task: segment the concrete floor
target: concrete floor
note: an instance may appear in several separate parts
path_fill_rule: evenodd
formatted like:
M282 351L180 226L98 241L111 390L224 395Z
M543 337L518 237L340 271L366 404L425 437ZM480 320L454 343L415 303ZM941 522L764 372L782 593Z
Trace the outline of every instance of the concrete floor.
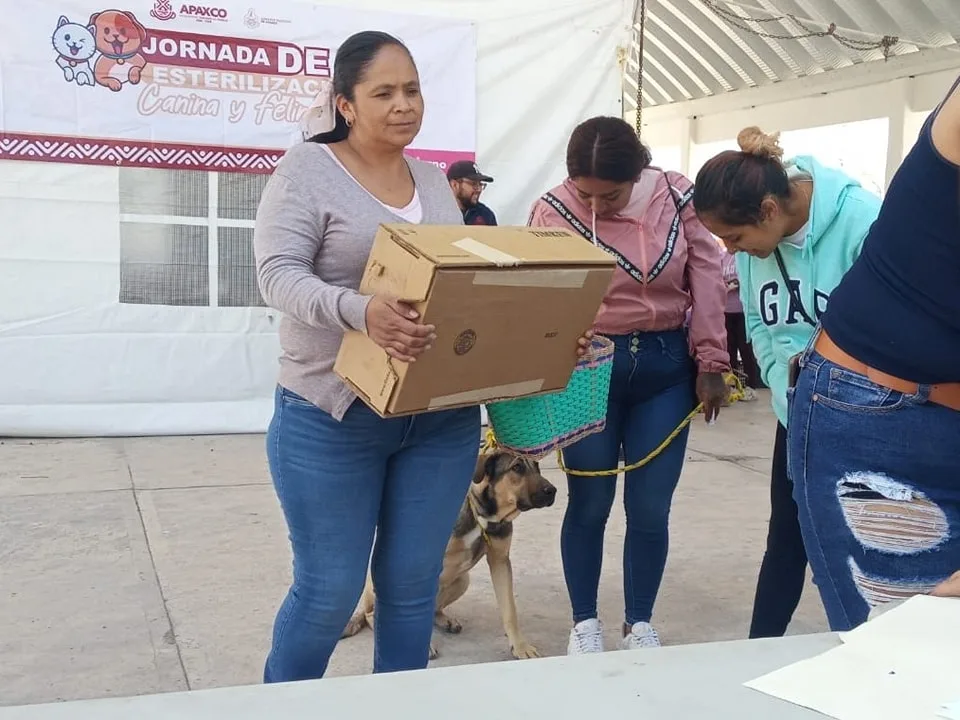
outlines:
M289 580L289 554L285 529L266 469L261 436L233 436L0 442L0 706L258 683L274 616ZM765 393L758 402L728 408L713 428L696 421L673 511L671 554L654 621L668 645L745 637L768 515L768 474L775 422ZM521 625L528 639L545 654L564 653L570 618L559 559L558 534L565 502L563 489L555 507L524 516L517 523L513 562ZM441 665L499 661L510 658L484 564L474 571L470 592L454 608L465 627L462 635L438 638ZM608 527L600 609L613 642L622 615L621 550L625 522L618 505ZM372 634L368 631L339 645L330 675L365 674L371 668ZM808 587L790 633L818 632L827 629L814 588ZM564 480L550 462L547 476L561 487Z

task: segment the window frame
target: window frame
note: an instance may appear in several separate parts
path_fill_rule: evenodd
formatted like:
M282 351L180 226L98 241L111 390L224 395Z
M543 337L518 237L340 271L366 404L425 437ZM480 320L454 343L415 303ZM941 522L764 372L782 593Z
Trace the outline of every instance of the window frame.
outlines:
M184 216L168 214L119 213L119 224L129 223L207 227L207 251L208 301L207 305L178 305L169 307L200 307L261 308L265 305L252 305L220 306L220 288L219 276L220 268L220 228L239 228L254 229L256 220L221 218L219 213L220 201L220 180L222 171L206 171L207 181L207 215L203 217ZM157 170L161 172L177 172L177 170ZM132 305L136 303L121 303Z

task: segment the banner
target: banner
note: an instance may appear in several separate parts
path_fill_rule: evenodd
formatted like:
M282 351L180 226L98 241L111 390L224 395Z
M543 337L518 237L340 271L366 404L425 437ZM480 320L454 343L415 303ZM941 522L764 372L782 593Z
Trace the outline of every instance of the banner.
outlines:
M175 0L128 0L119 8L102 5L102 0L49 0L21 3L0 18L0 160L14 160L236 172L270 173L296 136L299 119L318 93L322 79L331 78L337 46L353 33L363 30L383 30L400 38L410 49L419 69L426 110L422 129L409 154L445 168L451 161L474 158L476 114L476 41L473 25L465 21L368 12L292 0L261 0L251 7L250 0L217 0L213 5L182 3Z

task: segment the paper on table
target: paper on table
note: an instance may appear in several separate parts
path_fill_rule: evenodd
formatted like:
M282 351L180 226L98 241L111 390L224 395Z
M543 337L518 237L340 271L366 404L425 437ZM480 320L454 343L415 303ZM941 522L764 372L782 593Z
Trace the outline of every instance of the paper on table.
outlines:
M948 720L960 720L960 698L956 701L945 705L941 711L939 717Z
M936 720L946 702L956 697L960 682L960 600L916 596L899 607L844 635L844 645L814 658L800 662L747 683L747 687L817 711L840 720Z
M891 642L898 646L897 650L919 647L941 651L956 650L960 647L960 599L934 597L926 595L916 595L898 607L843 635L843 644L855 644L869 651L886 652L892 651ZM956 689L960 693L960 672L958 672L958 685Z

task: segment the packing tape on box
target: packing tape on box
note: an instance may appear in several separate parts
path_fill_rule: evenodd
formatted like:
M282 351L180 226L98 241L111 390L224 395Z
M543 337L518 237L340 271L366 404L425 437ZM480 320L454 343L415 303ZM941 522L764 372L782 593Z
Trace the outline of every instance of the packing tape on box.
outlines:
M432 398L429 402L428 409L435 409L447 407L479 404L489 401L535 394L541 391L546 379L534 380L484 388L472 391L466 391Z
M458 248L499 267L505 267L520 265L520 259L476 240L468 237L452 243L454 247Z
M561 289L578 289L583 287L590 270L558 269L550 270L532 269L519 269L507 272L497 271L478 271L474 276L473 284L481 286L556 288Z

